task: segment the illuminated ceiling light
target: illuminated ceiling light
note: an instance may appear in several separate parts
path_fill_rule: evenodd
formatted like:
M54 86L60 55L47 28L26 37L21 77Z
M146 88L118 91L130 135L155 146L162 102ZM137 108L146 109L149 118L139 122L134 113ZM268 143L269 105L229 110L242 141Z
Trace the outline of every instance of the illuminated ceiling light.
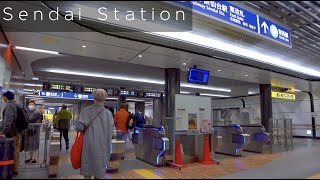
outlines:
M222 70L219 70L221 69L217 70L219 72Z
M207 96L220 97L230 97L232 96L220 95L216 94L212 94L200 93L201 96Z
M138 57L141 58L142 56L143 55L139 54Z
M33 77L32 80L39 80L39 78L37 77Z
M145 33L158 36L163 38L167 38L176 40L207 48L211 48L215 49L232 54L249 58L253 60L272 65L286 69L292 70L300 73L318 77L320 77L320 71L315 70L313 69L307 68L303 66L289 62L284 59L280 59L251 50L231 44L227 43L217 40L199 35L189 32L145 32Z
M30 92L23 92L23 94L30 94L31 95L35 93Z
M0 47L5 48L9 47L8 46L8 44L0 44Z
M199 89L203 89L217 91L231 92L231 89L223 88L214 87L212 86L198 85L187 83L180 83L180 86L183 87L192 88Z
M95 73L91 73L79 72L67 70L52 69L48 69L47 72L57 73L64 74L76 75L92 77L96 77L109 79L124 80L137 82L141 82L155 84L159 84L163 85L164 83L164 81L157 80L153 80L142 78L135 78L123 76L111 75L107 75Z
M134 99L126 99L127 101L131 101L144 102L144 100Z
M290 89L297 92L301 92L301 90L295 89Z
M191 94L191 92L180 91L180 94Z
M34 92L34 89L23 89L23 91L30 92Z
M86 48L86 45L82 45L82 48Z
M184 67L186 64L187 63L183 63Z
M157 80L142 78L134 78L125 76L109 75L95 73L85 72L80 72L67 70L59 69L47 69L46 72L57 73L62 74L66 74L83 76L94 77L110 79L123 80L136 82L140 82L154 84L164 85L166 83L165 82L161 80ZM217 91L231 92L231 89L215 87L212 86L198 85L187 83L180 83L180 86L183 87L198 89L203 89Z
M27 86L31 86L42 87L44 85L40 84L35 84L25 83L22 85Z
M258 94L258 92L249 91L248 93L249 95Z
M54 54L59 55L59 52L46 50L31 48L24 47L18 46L14 46L15 49L23 50L37 52L43 53Z
M244 75L247 77L249 75Z

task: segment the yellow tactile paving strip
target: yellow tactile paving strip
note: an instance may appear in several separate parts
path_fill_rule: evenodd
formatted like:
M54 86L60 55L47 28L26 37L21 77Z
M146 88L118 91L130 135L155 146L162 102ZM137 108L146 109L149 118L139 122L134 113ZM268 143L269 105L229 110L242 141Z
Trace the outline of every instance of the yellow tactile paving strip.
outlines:
M320 179L320 173L315 175L314 175L307 178L308 179Z

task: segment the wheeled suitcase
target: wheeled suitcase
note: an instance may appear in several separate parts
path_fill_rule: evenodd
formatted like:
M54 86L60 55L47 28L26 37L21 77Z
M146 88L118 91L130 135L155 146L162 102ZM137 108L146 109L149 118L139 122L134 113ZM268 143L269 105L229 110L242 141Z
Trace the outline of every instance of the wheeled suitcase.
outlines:
M0 137L0 179L10 179L12 178L14 159L14 142L13 138L6 138Z

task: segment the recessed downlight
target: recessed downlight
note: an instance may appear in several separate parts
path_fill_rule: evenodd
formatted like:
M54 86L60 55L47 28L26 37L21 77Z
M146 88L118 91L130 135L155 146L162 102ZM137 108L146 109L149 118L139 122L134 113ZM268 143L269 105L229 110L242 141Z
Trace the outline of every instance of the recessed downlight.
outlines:
M246 74L245 76L247 77L249 75Z
M82 45L82 48L86 48L86 45Z
M32 80L39 80L39 78L37 77L33 77Z
M222 70L219 70L221 69L217 70L219 72Z
M184 67L186 64L187 63L183 63Z
M138 57L141 58L142 56L143 55L139 54Z

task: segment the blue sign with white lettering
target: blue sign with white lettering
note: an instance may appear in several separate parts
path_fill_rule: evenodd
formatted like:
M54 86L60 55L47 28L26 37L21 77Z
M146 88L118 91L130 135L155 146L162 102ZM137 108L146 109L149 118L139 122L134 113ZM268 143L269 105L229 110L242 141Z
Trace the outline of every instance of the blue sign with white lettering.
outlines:
M67 98L78 99L93 100L93 96L90 94L80 94L72 93L64 92L63 94L63 98Z
M258 21L260 25L259 30L261 35L266 36L272 39L285 44L289 46L291 46L290 31L270 21L259 16Z
M201 14L240 28L244 29L257 34L261 34L263 36L285 45L291 47L291 43L290 34L289 30L263 18L242 8L225 1L174 1L174 3L178 4L191 9Z
M40 91L39 95L42 96L46 97L63 98L80 99L89 100L93 100L93 96L90 94L81 94L65 92L54 92Z

